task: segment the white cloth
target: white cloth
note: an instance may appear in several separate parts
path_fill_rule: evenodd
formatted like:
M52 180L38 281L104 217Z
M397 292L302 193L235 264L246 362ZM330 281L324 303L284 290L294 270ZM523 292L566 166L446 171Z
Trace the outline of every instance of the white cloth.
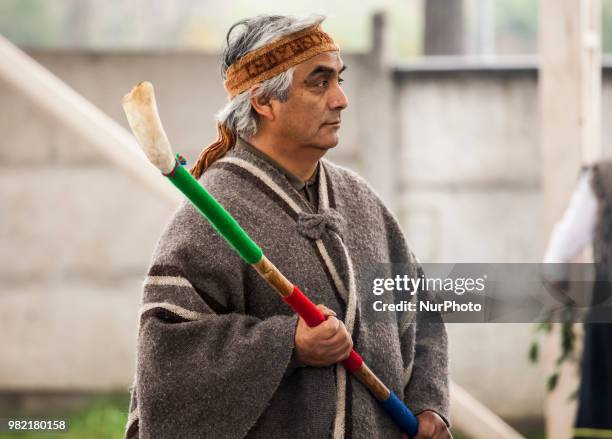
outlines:
M572 262L582 250L592 243L596 221L597 207L597 200L591 185L592 171L586 170L580 177L576 188L572 196L568 207L563 216L556 224L551 235L544 259L544 264L560 264ZM562 266L549 265L545 269L545 275L551 280L565 280L565 273Z

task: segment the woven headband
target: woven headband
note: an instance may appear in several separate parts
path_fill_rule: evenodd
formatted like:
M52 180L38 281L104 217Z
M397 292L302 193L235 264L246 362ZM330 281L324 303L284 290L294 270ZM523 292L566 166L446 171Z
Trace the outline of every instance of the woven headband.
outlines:
M323 52L339 50L330 36L322 30L319 24L283 37L248 54L231 65L227 70L224 85L230 99L247 90L254 85L271 78Z

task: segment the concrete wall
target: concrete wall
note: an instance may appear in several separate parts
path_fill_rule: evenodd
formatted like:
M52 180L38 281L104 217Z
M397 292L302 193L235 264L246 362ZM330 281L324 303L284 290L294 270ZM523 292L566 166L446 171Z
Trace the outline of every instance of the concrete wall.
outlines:
M140 283L155 243L172 210L107 163L103 157L0 81L0 207L0 343L3 347L0 365L0 390L50 389L57 390L127 388L132 378ZM400 218L413 249L423 262L500 262L539 261L546 238L541 226L536 78L534 70L453 72L384 70L372 56L344 54L347 70L345 88L352 105L345 113L341 144L330 154L332 159L363 174L386 198ZM136 82L147 78L155 84L161 115L172 143L192 161L202 147L215 137L213 115L224 103L216 56L188 53L124 53L35 52L31 55L127 128L118 100ZM541 372L527 363L526 354L532 331L531 325L463 325L449 325L452 377L501 416L518 418L542 413L544 379ZM612 82L605 76L604 117L612 111Z
M495 72L406 72L398 78L402 163L401 220L417 255L424 260L440 262L526 262L539 260L544 239L540 222L539 160L537 134L537 97L535 72L518 72L511 74ZM507 418L531 417L542 412L544 376L527 361L528 344L533 332L531 325L517 324L448 324L451 358L451 375L457 382L499 414Z

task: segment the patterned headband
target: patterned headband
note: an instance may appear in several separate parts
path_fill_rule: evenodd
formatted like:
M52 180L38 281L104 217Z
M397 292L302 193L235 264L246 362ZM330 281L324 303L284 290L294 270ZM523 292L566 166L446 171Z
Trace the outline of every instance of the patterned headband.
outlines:
M230 66L227 70L224 85L230 99L247 90L254 85L271 78L323 52L339 50L330 36L321 29L320 25L316 25L283 37L254 51L249 53Z

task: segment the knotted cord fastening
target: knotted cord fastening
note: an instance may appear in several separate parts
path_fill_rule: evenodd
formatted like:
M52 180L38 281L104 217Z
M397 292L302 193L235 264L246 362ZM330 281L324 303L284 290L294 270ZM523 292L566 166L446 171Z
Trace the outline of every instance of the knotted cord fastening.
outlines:
M321 239L324 233L330 230L336 233L341 237L343 236L346 225L346 220L334 209L324 209L317 213L300 212L298 218L298 222L297 224L299 233L303 236L313 240Z

